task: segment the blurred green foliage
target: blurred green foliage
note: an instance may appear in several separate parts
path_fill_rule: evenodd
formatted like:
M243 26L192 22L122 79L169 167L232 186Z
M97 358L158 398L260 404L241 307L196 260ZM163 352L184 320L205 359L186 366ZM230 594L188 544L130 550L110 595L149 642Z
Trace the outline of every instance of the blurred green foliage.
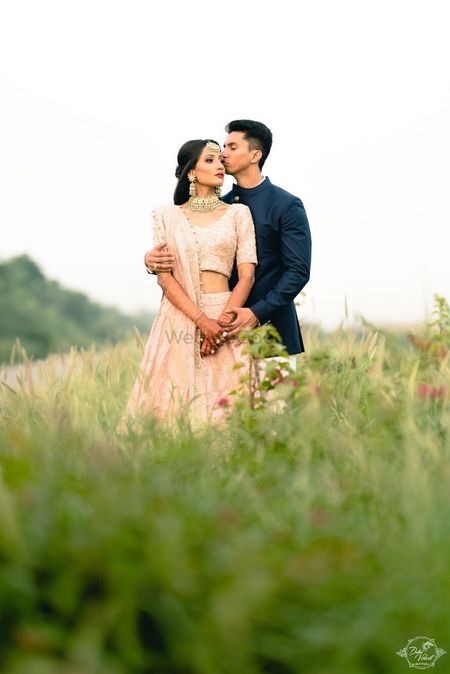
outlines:
M25 254L7 261L0 262L0 362L9 362L14 344L17 338L32 358L42 358L51 353L68 351L71 346L87 347L94 342L98 344L106 342L114 343L121 339L136 326L141 331L148 331L152 318L151 314L132 317L124 315L114 308L105 307L93 302L83 293L65 289L58 283L46 278L36 263Z
M396 654L413 636L426 635L449 653L450 615L448 610L450 554L448 485L450 477L450 371L448 351L430 352L425 337L413 344L372 326L356 331L344 328L327 335L304 329L307 353L299 357L295 371L269 360L263 388L268 397L264 402L250 391L229 408L228 423L193 432L182 426L172 432L150 417L139 434L117 435L116 431L142 355L142 342L122 343L101 352L72 351L63 373L58 370L58 356L48 358L31 377L26 370L14 387L2 386L0 426L0 671L4 674L327 674L404 674L409 665ZM448 653L436 663L436 672L448 670ZM255 338L252 349L262 348Z

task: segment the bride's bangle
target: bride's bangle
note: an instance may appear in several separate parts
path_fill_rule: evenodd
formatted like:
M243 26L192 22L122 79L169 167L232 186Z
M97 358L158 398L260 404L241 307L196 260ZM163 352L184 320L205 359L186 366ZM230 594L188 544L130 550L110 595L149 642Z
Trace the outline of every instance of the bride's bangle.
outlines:
M192 320L196 325L198 320L203 314L203 311L200 311L200 312L196 318Z

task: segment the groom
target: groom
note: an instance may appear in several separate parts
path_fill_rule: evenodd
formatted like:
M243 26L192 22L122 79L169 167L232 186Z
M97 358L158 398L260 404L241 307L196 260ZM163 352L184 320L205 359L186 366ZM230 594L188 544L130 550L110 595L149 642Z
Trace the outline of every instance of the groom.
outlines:
M304 346L295 308L294 300L309 280L311 257L311 237L307 216L301 200L297 197L271 183L268 177L263 177L261 171L272 146L272 133L263 123L251 120L234 120L226 126L227 136L222 154L222 160L227 174L232 175L236 181L231 191L221 199L228 204L241 203L250 207L255 228L258 263L255 270L255 281L245 307L233 309L237 317L227 329L229 337L235 336L243 329L249 329L259 324L270 322L278 331L289 354L293 355L304 351ZM160 271L171 271L171 256L162 250L166 244L160 244L145 255L145 263L148 271L156 267ZM235 264L230 281L230 290L237 282L237 270Z

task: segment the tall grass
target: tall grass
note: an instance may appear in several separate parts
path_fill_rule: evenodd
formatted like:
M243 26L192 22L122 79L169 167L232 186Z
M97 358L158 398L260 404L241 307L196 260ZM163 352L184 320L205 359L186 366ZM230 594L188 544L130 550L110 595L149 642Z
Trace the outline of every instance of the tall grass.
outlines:
M140 344L125 343L102 353L72 351L66 371L59 373L51 357L36 378L25 377L15 390L3 386L0 434L0 671L5 674L343 674L407 672L408 663L396 654L412 636L427 635L449 651L449 485L450 379L448 352L428 347L438 339L427 334L414 343L366 324L358 331L342 329L327 336L311 330L306 336L308 355L300 357L297 374L279 378L274 392L284 403L238 404L226 425L170 434L149 418L142 433L119 436L114 432L139 365ZM449 671L450 654L436 662L436 671Z

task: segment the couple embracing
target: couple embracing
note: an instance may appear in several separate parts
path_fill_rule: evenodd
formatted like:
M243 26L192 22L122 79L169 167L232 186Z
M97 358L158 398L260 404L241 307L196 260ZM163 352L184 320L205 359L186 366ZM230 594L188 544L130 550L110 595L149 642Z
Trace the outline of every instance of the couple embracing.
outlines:
M170 423L184 412L195 426L222 418L220 399L239 387L240 377L253 371L248 353L243 353L244 343L237 338L240 332L268 322L276 328L289 354L294 355L305 350L293 301L310 278L311 238L307 217L301 200L271 183L261 172L272 145L272 133L264 124L251 120L234 120L226 126L227 135L222 149L214 140L190 140L180 147L175 175L178 180L174 194L174 204L155 209L152 213L154 248L144 256L147 270L156 275L163 294L160 307L150 332L140 369L127 404L127 415L134 418L150 415ZM223 197L219 196L226 172L237 180L231 191Z

